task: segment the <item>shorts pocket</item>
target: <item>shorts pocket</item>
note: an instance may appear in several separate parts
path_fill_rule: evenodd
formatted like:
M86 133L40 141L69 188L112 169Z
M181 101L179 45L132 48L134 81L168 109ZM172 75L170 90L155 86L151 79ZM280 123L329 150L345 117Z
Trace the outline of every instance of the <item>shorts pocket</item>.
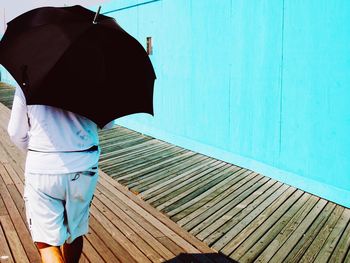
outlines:
M69 190L70 200L76 202L80 202L84 203L86 202L90 202L93 196L97 183L98 177L98 173L96 172L84 171L85 172L81 172L73 173L69 181Z

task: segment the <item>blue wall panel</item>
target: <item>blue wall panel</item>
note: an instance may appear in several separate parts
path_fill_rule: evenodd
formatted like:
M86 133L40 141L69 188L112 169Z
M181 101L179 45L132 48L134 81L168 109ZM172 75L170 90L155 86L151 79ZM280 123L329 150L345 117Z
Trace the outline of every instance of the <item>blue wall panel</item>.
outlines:
M153 36L154 52L150 57L157 73L155 92L155 117L139 114L119 119L120 124L182 146L256 171L344 205L350 207L350 111L348 105L350 98L350 23L349 18L350 2L343 0L330 1L266 0L256 1L230 0L188 0L130 1L111 1L102 7L105 12L125 8L108 14L115 17L119 23L145 46L147 36Z
M283 70L282 137L280 164L281 168L324 183L350 190L350 139L349 135L350 129L350 111L347 106L350 100L350 92L349 88L350 80L350 23L349 19L350 1L306 1L286 1L285 8L284 56Z
M19 85L17 83L10 73L1 65L0 66L0 74L1 76L0 81L5 82L14 86L15 86Z
M344 205L350 207L350 58L350 2L343 0L330 1L271 0L248 1L238 0L161 0L157 1L137 0L111 1L102 6L102 11L116 18L120 25L146 46L146 37L153 37L153 53L151 57L157 76L154 97L155 117L144 114L137 114L119 119L119 124L213 157L248 168ZM0 66L3 80L16 84L10 75Z
M233 54L231 60L231 83L230 87L231 99L230 103L231 107L231 122L230 126L231 132L231 141L229 151L248 158L256 158L273 166L278 147L278 132L280 100L280 74L281 52L281 30L282 6L280 1L259 1L254 4L247 4L243 1L234 1L232 8L232 44Z

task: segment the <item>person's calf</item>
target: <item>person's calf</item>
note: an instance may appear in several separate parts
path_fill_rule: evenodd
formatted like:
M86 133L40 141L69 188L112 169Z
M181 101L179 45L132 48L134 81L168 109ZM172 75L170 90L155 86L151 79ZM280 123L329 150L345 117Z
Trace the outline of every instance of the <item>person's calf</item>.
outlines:
M41 257L43 263L54 263L52 262L59 263L65 263L61 252L59 247L49 245L49 244L44 243L40 242L36 242L36 246L38 247Z
M78 237L70 244L65 243L62 247L61 245L61 251L64 259L66 263L78 263L82 252L83 244L83 236L79 236L81 237Z

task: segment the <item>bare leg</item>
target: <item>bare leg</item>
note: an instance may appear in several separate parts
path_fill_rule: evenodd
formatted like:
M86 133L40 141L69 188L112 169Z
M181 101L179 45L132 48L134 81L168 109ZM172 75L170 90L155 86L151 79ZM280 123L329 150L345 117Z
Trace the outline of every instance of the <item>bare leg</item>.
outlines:
M61 248L61 251L64 259L66 263L78 263L82 252L83 244L83 236L81 236L77 238L70 244L65 243Z
M40 252L42 261L44 263L64 263L64 260L61 253L60 248L55 246L51 246L47 244L38 242L36 244Z

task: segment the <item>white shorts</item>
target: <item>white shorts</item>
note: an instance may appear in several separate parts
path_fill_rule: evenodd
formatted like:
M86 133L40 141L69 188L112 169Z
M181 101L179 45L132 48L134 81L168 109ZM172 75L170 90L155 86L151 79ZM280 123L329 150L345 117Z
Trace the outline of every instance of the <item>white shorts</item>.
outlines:
M25 182L24 197L27 220L33 241L45 243L54 246L62 246L65 242L71 243L78 237L88 233L89 214L89 210L98 179L98 170L95 168L84 172L80 172L64 174L43 174L25 173Z

